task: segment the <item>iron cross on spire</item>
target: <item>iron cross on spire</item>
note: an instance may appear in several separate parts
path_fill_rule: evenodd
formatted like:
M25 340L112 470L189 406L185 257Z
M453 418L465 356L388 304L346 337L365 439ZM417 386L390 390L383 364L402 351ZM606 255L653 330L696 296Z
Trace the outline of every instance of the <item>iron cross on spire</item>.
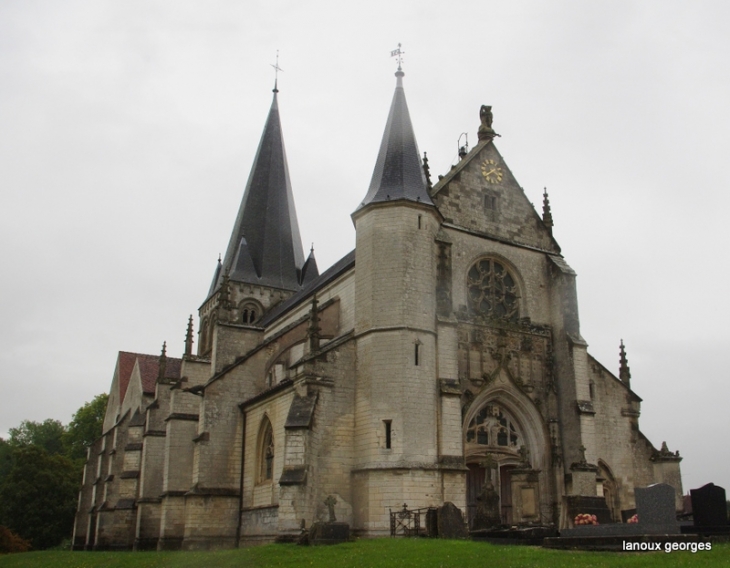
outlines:
M399 43L397 49L391 51L391 57L397 57L398 67L398 71L402 71L402 63L403 57L402 57L405 52L401 50L401 43Z
M276 63L274 64L270 64L275 70L275 85L273 91L274 93L278 93L278 72L281 71L283 72L283 69L280 68L278 64L279 56L279 50L277 50L276 53Z

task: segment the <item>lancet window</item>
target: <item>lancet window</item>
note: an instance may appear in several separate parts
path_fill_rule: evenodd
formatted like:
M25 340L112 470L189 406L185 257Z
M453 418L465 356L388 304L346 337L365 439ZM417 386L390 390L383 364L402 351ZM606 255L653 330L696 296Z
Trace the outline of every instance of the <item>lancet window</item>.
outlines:
M486 317L513 320L518 319L518 290L514 278L502 264L493 259L480 259L470 269L467 276L468 300L470 311Z
M517 450L524 443L517 427L509 415L500 407L494 404L488 404L471 420L466 433L466 442L489 446L497 446Z
M273 429L269 420L265 418L261 426L259 460L260 461L259 476L260 482L269 481L273 479L273 467L275 451L273 433Z

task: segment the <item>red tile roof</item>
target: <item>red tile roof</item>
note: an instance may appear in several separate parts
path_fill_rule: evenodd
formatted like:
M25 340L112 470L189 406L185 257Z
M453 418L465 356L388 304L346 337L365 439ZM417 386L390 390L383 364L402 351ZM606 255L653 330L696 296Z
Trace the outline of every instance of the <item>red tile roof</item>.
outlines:
M123 400L127 389L135 361L139 361L139 366L143 391L146 394L154 394L159 371L159 355L152 355L136 353L123 352L119 351L120 401ZM167 358L165 378L176 379L180 379L181 364L183 360L175 358Z
M119 396L120 405L124 398L134 366L138 354L120 351L118 357Z

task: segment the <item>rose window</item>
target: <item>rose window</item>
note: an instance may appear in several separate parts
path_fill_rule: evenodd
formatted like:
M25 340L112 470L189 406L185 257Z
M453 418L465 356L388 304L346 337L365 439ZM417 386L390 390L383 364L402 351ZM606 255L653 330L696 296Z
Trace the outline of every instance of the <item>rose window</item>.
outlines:
M518 297L516 284L513 278L502 264L492 259L484 259L475 263L469 271L467 276L468 298L470 311L487 317L511 320L516 320L518 316Z

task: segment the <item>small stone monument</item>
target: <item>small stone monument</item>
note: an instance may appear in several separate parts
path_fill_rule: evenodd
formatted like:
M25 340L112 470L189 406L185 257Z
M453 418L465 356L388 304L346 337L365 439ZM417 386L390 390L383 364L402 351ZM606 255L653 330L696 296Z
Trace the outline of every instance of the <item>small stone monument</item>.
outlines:
M469 537L461 510L450 502L445 502L438 510L437 516L438 534L438 538L457 539L461 539Z
M325 544L336 544L349 541L350 536L349 531L350 528L348 523L336 521L335 507L337 500L334 495L329 495L324 502L327 507L329 520L326 522L317 522L312 525L309 534L309 542L314 545Z

